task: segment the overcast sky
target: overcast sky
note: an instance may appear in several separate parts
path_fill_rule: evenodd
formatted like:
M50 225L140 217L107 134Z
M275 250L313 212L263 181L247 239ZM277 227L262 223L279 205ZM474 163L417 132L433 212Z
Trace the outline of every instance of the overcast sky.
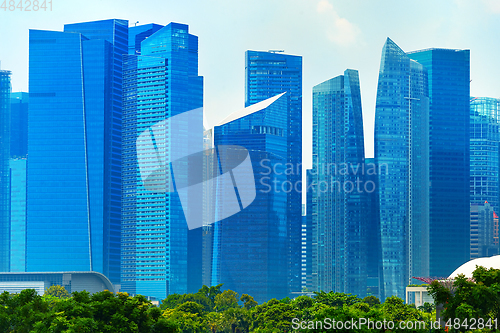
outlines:
M165 25L172 22L189 24L191 33L199 36L199 74L205 77L204 97L208 123L214 125L230 113L244 107L244 51L249 50L285 50L286 54L303 55L303 106L304 164L311 166L311 132L312 86L341 74L348 68L359 70L363 105L366 157L373 157L373 134L376 90L382 46L388 36L406 51L436 47L466 49L471 49L471 94L476 96L499 97L500 63L500 0L421 0L417 1L395 0L158 0L125 1L85 0L52 0L52 11L25 12L0 9L0 58L2 69L12 70L13 91L28 91L28 29L62 30L64 24L113 18L126 19L132 25L138 20L139 24L154 23Z

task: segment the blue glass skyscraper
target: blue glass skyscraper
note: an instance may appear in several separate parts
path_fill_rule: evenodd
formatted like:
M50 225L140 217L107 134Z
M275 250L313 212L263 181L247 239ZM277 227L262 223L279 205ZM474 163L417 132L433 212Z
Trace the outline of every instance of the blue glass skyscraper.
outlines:
M28 116L29 94L24 92L11 93L11 134L10 132L11 147L10 152L11 156L9 164L10 168L10 272L24 272L26 269L26 180L27 150L28 146L27 142L28 134Z
M494 210L498 212L499 208L499 193L500 179L499 173L500 131L500 100L495 98L477 97L472 97L470 101L470 197L470 203L482 204L486 200L492 205Z
M259 51L247 51L245 59L245 107L287 91L288 107L287 142L288 150L286 155L287 161L294 171L288 179L293 185L302 181L302 72L302 57L284 54L280 51L263 52ZM289 191L287 201L287 224L289 275L289 292L296 292L301 290L300 283L301 223L301 194L297 191Z
M24 158L27 156L28 120L28 116L29 94L24 92L11 93L11 125L10 138L11 144L10 151L10 155L13 159L19 157Z
M470 101L470 189L471 218L474 210L477 213L483 211L489 212L489 216L478 216L475 227L474 223L471 219L471 258L488 256L498 252L498 246L493 247L493 215L492 210L498 214L499 210L500 180L499 176L500 150L500 100L495 98L477 97L472 97ZM491 210L484 210L485 202L491 206ZM472 243L474 243L475 250L472 252Z
M428 108L427 70L424 66L410 59L389 37L383 48L378 83L375 122L375 156L378 167L378 197L379 201L384 292L385 297L393 295L404 297L404 287L410 283L412 276L429 276L428 201L428 137L429 133Z
M366 195L364 187L364 140L360 89L358 71L348 69L341 75L313 87L313 168L312 173L316 187L316 203L313 215L315 229L313 233L314 257L317 261L315 275L314 289L318 291L330 291L350 293L363 297L366 293L366 220Z
M285 93L253 105L248 113L237 112L231 115L214 128L214 146L236 145L249 150L255 180L256 196L252 203L238 213L214 224L212 286L223 282L224 288L251 295L259 302L265 302L272 298L282 299L288 295L287 224L287 195L290 190L289 177L285 175L288 133L288 99ZM217 192L217 210L224 205L224 193Z
M469 169L470 79L470 50L440 49L427 49L408 53L409 57L426 67L428 74L429 100L429 206L429 244L430 250L429 254L430 262L429 272L430 276L448 276L458 267L469 260L469 198L470 194L469 181L470 173Z
M302 238L301 261L302 269L301 273L302 277L302 292L305 288L311 292L313 289L313 256L312 258L313 250L313 220L317 198L315 194L316 189L313 182L315 176L311 173L313 169L308 169L306 172L307 187L304 186L306 198L306 215L303 214L302 233Z
M64 32L52 31L30 30L29 53L29 79L30 101L28 120L28 158L26 257L26 271L97 271L103 273L114 283L120 282L121 163L122 68L122 55L127 53L128 21L113 19L109 20L65 25Z
M138 26L129 27L128 50L128 55L137 55L141 54L141 45L142 41L150 36L154 33L164 27L162 25L154 24L146 24Z
M140 43L140 50L130 51L124 58L124 106L123 129L123 197L122 250L122 290L135 294L141 294L161 299L173 293L184 293L198 290L201 286L202 270L202 227L188 231L185 217L178 193L147 188L141 178L140 159L149 158L156 159L156 153L141 146L138 140L140 134L161 122L201 107L203 103L203 77L198 76L198 37L188 33L188 25L171 23L157 30L157 25L138 26L133 28L131 37ZM203 123L201 117L190 124L186 123L181 124L185 131L176 135L172 134L174 130L167 125L160 129L155 140L157 145L163 142L165 154L162 158L169 159L173 151L187 149L187 144L201 151L203 146ZM158 177L156 185L165 187L165 178ZM138 39L136 38L140 33L145 33Z
M367 262L367 295L374 295L380 298L383 293L382 267L381 254L381 232L380 227L378 191L378 174L380 170L376 162L376 158L365 158L365 165L364 180L366 188L367 207L365 216L366 218L366 233L367 237L366 242L367 254L366 258Z
M26 185L27 176L26 171L27 160L26 157L17 157L15 158L11 158L9 163L10 169L10 271L13 272L26 272Z
M9 164L10 152L10 105L11 83L10 79L11 71L0 70L0 271L4 272L9 271L10 241L10 192L9 188L10 178Z

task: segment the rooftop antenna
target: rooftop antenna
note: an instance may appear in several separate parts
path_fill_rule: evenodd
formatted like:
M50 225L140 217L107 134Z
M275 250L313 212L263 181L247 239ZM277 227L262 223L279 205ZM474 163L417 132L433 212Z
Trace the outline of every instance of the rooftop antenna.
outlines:
M136 27L138 22L139 24L139 21L136 21L135 24Z

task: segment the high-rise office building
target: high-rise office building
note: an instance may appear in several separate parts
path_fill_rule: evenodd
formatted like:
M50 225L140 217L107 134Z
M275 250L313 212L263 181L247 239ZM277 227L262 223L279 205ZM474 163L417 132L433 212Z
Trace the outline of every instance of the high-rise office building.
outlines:
M137 55L141 54L141 42L150 36L157 31L164 27L164 26L156 24L146 24L138 26L129 27L128 50L128 55Z
M302 179L302 57L281 53L284 51L271 51L267 52L253 51L247 51L245 59L245 107L287 91L288 108L287 141L288 150L286 155L287 161L293 168L294 172L290 175L289 180L292 184L298 184ZM287 224L289 275L289 292L300 292L300 262L301 244L300 240L301 232L301 193L297 191L289 191L287 201Z
M11 94L11 127L10 142L11 140L10 154L11 158L24 158L27 156L28 126L28 116L29 94L25 92L16 92Z
M11 93L11 136L10 134L11 145L10 154L11 156L9 164L10 168L10 272L24 272L26 269L26 172L28 141L28 116L29 94L24 92Z
M252 295L259 303L274 298L282 299L288 295L287 224L287 192L294 186L288 183L289 177L285 175L288 132L288 98L284 93L258 103L242 111L231 114L214 128L214 147L235 145L248 150L254 174L256 195L254 201L244 209L241 202L242 211L213 224L214 232L212 270L212 285L223 283L225 288ZM216 209L220 210L229 205L229 200L218 184ZM221 165L227 164L226 159L230 157L225 158L219 157ZM241 198L245 187L238 184Z
M203 229L202 241L203 245L202 260L202 284L210 287L212 279L213 238L213 233L214 227L212 223L215 219L216 214L215 207L212 203L215 199L216 184L209 182L205 182L203 189ZM208 125L204 124L203 148L204 152L203 179L210 179L209 175L213 175L216 165L213 157L213 129L207 129Z
M378 193L380 218L384 298L393 295L404 297L404 288L410 283L412 276L429 276L428 201L428 137L429 133L428 110L427 70L424 66L409 58L389 37L383 48L378 83L375 120L375 157L378 164Z
M383 295L383 289L381 251L381 236L379 212L378 187L378 177L379 169L375 158L365 158L364 187L367 201L366 218L366 242L367 252L366 256L367 266L367 295L373 295L379 298Z
M26 271L95 271L103 273L114 283L120 283L121 166L122 65L122 55L127 53L128 21L112 19L108 20L65 25L64 32L55 31L29 30L29 82L30 100L28 120L27 206L26 239Z
M500 100L495 98L472 97L470 101L470 193L471 215L471 258L476 258L498 254L498 248L494 244L494 233L493 212L499 213L500 180L499 176L500 150ZM491 207L486 210L486 206Z
M448 276L458 267L469 260L469 204L470 190L469 186L470 173L469 169L470 79L470 50L438 49L434 48L407 53L409 57L423 65L428 70L429 104L429 257L430 262L429 275L441 277Z
M498 224L499 220L498 216L489 202L485 201L484 203L471 203L470 210L470 258L473 259L497 255L499 251L498 232L499 225Z
M9 271L14 272L26 272L26 185L26 171L27 159L19 157L17 158L11 158L9 163L10 169L10 267Z
M9 271L10 263L10 197L10 170L9 166L10 150L10 105L11 83L10 79L11 71L0 70L0 271L4 272Z
M304 187L306 197L305 212L303 212L302 231L302 235L301 263L302 269L301 273L302 287L301 291L307 290L308 291L313 291L313 219L317 197L315 194L315 186L313 182L314 179L311 173L313 169L308 169L306 172L306 187Z
M122 276L122 290L135 294L150 296L160 300L173 293L196 292L202 285L202 227L188 231L185 214L190 208L182 206L178 192L167 190L168 180L161 174L149 179L148 185L141 179L141 170L158 167L152 162L145 166L139 164L144 161L171 160L177 151L190 150L201 151L203 147L203 121L201 112L191 120L174 125L168 121L203 106L203 77L198 76L198 37L189 33L187 25L175 23L157 29L157 24L144 27L134 27L133 34L138 37L142 30L142 38L132 37L140 43L140 49L124 57L123 169ZM154 150L141 140L141 133L153 133ZM183 180L176 176L175 181L177 185Z
M366 254L366 194L364 188L364 143L360 88L358 71L348 69L341 75L313 87L313 169L314 181L317 185L316 197L316 209L313 222L315 229L313 233L314 253L316 264L314 289L319 290L352 293L361 297L365 296L367 287Z

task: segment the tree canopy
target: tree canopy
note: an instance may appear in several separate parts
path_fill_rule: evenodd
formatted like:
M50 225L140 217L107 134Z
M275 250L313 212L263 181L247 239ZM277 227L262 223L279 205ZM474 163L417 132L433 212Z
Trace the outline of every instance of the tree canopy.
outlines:
M396 297L388 298L382 305L377 297L371 296L361 299L353 295L330 292L316 292L313 297L301 296L294 299L272 299L260 305L249 294L238 295L235 291L221 289L222 285L209 287L203 286L197 293L169 295L158 308L142 296L132 297L125 293L114 294L108 291L99 292L92 295L87 292L75 292L70 295L65 294L60 286L49 288L42 297L33 290L27 289L18 294L0 293L0 332L31 332L35 333L62 332L68 333L79 332L129 332L152 333L160 332L171 333L241 333L326 332L317 323L325 323L329 320L346 321L357 321L364 317L374 321L392 320L396 322L405 321L429 320L431 314L419 310ZM385 329L369 329L365 327L350 331L361 332L387 332ZM426 332L429 330L412 330L412 332ZM347 330L336 330L342 333Z

